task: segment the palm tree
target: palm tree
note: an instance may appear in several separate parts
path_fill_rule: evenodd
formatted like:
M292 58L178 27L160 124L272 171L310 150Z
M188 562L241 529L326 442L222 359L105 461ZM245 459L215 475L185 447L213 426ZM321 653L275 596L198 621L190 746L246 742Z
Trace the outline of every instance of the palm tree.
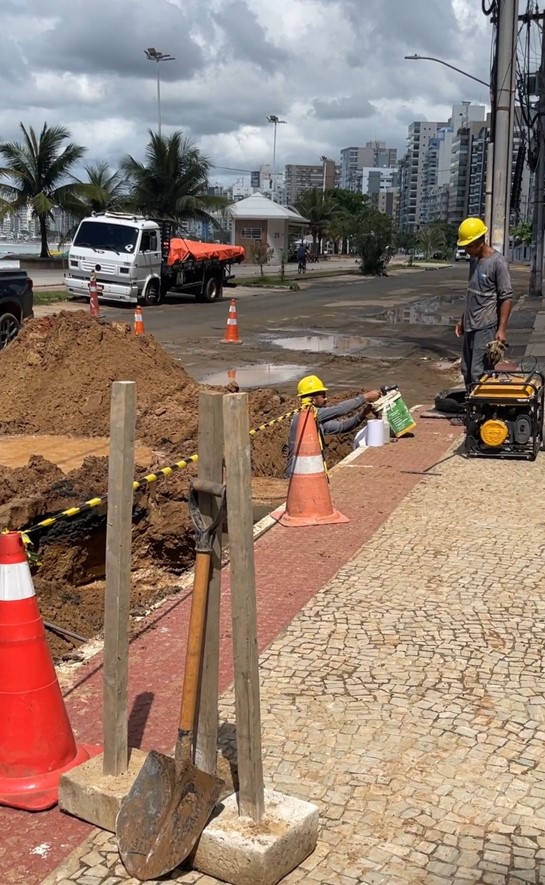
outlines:
M318 241L321 242L322 238L333 220L338 210L336 205L329 194L325 193L320 190L313 188L314 189L302 193L296 203L296 208L309 222L310 231L313 238L313 251L316 255Z
M436 253L446 251L446 240L444 231L439 227L433 224L430 224L420 229L417 234L417 241L424 251L426 258L430 258Z
M92 212L103 212L109 209L120 208L127 195L127 187L125 178L118 172L112 170L106 162L99 162L85 167L87 178L82 202L86 215Z
M81 191L81 184L72 173L72 169L84 155L86 149L69 141L71 133L62 125L50 127L45 122L38 136L31 126L27 128L21 123L23 142L0 142L0 156L4 164L0 167L0 191L4 211L15 211L30 205L34 216L38 219L41 239L41 250L40 257L45 258L49 256L47 222L55 205L72 210Z
M129 202L136 211L162 219L181 220L191 218L216 222L209 213L215 209L222 208L225 201L208 194L208 174L212 163L198 148L194 142L177 131L170 136L161 136L150 131L150 141L147 146L145 163L141 163L129 155L122 160L121 167L129 186Z

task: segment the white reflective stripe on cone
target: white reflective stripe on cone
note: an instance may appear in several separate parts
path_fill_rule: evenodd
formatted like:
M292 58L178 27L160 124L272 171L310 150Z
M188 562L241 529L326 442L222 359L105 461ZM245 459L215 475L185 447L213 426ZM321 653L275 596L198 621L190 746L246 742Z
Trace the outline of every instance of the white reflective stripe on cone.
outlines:
M29 598L35 595L33 584L28 564L24 562L4 565L0 564L0 602L5 601L14 601Z
M238 325L237 320L235 319L228 319L227 321L227 325Z
M297 456L295 462L293 473L302 474L315 474L324 472L323 460L320 455L312 456L314 455Z

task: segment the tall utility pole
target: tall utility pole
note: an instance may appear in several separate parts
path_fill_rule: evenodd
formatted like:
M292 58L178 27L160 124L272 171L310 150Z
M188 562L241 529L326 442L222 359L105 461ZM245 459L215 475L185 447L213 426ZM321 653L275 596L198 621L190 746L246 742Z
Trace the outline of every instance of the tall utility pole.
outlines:
M324 194L326 190L326 182L327 164L328 160L327 156L323 155L320 157L323 167L322 193L323 192Z
M176 59L168 53L164 53L153 48L148 48L145 52L147 59L151 61L155 61L157 65L157 92L158 114L158 136L161 137L161 103L160 80L160 61L173 61Z
M541 30L541 59L537 85L538 95L536 132L537 150L537 165L535 173L532 238L532 260L529 290L529 296L542 297L543 293L544 259L544 229L545 215L544 211L545 189L545 38L543 24ZM543 21L543 15L538 17Z
M518 7L518 0L497 0L497 22L495 74L493 83L492 184L490 242L497 251L507 255L509 244L509 217L514 119L514 101L516 62Z
M288 122L280 119L276 114L271 114L266 117L267 121L273 124L274 128L273 147L273 158L272 181L272 190L273 188L272 199L274 203L276 200L276 156L277 134L277 128L278 124L285 124Z

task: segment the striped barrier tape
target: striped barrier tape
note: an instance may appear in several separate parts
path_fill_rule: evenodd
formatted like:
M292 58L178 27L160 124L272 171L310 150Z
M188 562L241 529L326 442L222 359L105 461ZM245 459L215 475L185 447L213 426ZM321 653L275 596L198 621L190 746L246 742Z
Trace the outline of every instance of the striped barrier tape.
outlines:
M25 536L40 529L47 528L61 520L79 515L104 505L107 500L107 495L100 497L94 497L76 506L68 508L40 521L28 528L22 530ZM136 491L144 486L152 483L163 477L169 476L176 471L187 468L192 463L196 463L198 459L198 454L194 454L169 466L157 470L152 473L146 475L133 483L133 490ZM301 409L295 409L249 431L251 437L264 430L298 413Z

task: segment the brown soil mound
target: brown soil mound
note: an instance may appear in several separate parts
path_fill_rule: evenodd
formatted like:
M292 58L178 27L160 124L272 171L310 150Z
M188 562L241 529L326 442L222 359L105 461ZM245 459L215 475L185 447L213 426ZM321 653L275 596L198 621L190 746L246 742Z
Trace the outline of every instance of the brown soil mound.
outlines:
M151 470L197 452L199 387L151 336L134 337L126 324L101 324L82 311L33 320L25 326L18 338L0 353L0 433L59 433L81 437L109 434L111 382L129 379L137 383L137 437L154 451ZM89 638L102 628L106 523L105 507L99 507L30 534L42 564L33 570L43 618ZM193 466L144 488L135 497L133 516L132 579L131 610L135 615L160 598L179 589L179 577L194 560L193 528L190 524L187 503L187 482L197 469ZM86 457L82 467L67 474L40 456L33 456L26 467L14 469L0 467L0 528L26 529L50 515L107 492L107 457ZM252 468L255 477L282 477L290 418L252 436ZM250 426L255 428L297 407L298 401L272 390L259 390L249 393ZM350 451L352 434L334 439L327 455L330 466ZM56 659L67 654L67 642L50 634L50 643ZM263 501L266 488L255 497Z
M195 434L195 410L198 386L164 350L152 336L135 337L127 324L101 324L81 310L33 320L25 326L16 340L0 354L0 369L3 381L0 393L1 430L11 432L15 426L39 433L61 432L92 436L106 434L109 428L110 388L113 381L128 380L137 382L138 421L144 431L152 423L153 415L161 417L167 413L170 400L176 397L179 418L184 420L186 435ZM161 430L152 433L154 444L161 436Z

